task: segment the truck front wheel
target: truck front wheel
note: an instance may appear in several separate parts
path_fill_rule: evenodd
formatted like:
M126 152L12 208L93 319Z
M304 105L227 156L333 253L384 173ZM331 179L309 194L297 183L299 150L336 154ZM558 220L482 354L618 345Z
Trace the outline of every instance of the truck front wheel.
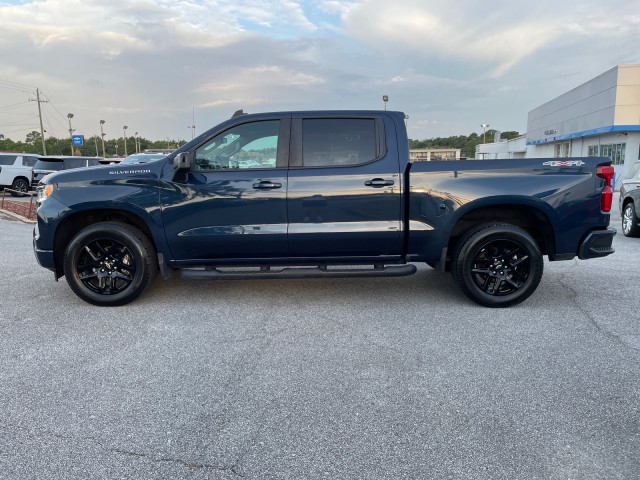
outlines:
M484 225L462 237L454 254L452 272L457 284L468 297L478 304L489 307L507 307L522 302L535 291L542 277L544 261L541 251L535 241L524 229L508 224Z
M152 281L157 271L157 264L155 260L155 249L149 240L140 230L127 224L116 222L105 222L88 226L75 235L67 247L64 257L64 270L67 281L74 293L87 302L98 306L115 306L129 303L139 296Z

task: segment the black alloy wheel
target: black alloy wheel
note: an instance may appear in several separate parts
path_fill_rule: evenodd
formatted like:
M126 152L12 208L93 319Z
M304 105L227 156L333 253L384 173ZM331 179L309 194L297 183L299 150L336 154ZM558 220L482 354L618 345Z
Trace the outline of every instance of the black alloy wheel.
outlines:
M123 223L109 222L91 225L80 231L72 240L66 250L64 261L65 276L72 290L82 299L93 304L103 306L113 306L126 304L138 297L152 281L157 271L157 264L155 260L155 251L148 238L136 228Z
M624 208L622 216L622 226L623 234L628 237L640 237L640 228L638 225L638 220L636 216L636 212L634 203L630 201Z
M29 191L29 182L22 178L17 178L12 182L11 190L16 190L9 193L15 197L21 197Z
M481 305L491 307L506 307L522 302L534 292L541 280L543 269L543 257L537 244L526 231L516 226L505 224L497 224L482 227L471 232L462 238L454 256L454 266L452 270L455 279L462 291L471 299Z

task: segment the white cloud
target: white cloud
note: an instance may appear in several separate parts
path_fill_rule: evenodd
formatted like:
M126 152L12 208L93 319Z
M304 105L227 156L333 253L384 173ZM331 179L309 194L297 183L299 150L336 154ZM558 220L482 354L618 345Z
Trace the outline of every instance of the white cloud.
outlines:
M0 56L3 66L0 78L40 87L53 103L44 105L46 128L64 137L67 111L75 114L73 127L93 134L100 118L107 120L107 133L117 134L117 126L126 124L153 138L187 136L194 105L199 129L221 121L238 108L250 106L252 111L299 109L382 108L382 94L390 95L389 108L410 114L409 130L417 138L468 133L487 121L505 130L524 129L527 111L620 63L640 63L640 13L634 0L566 0L561 10L555 1L542 0L526 5L510 0L496 0L490 4L466 0L197 0L29 0L0 6ZM0 88L0 106L25 101L23 118L34 115L35 105L26 101L25 92ZM7 112L0 110L0 124L12 124Z
M444 61L471 62L477 64L487 64L485 70L490 76L499 77L529 56L540 49L554 45L559 39L571 34L578 34L590 37L623 35L637 23L637 15L626 17L619 12L612 17L610 5L595 3L588 5L589 12L577 20L575 11L570 8L558 10L556 3L549 0L538 1L524 10L519 2L498 1L492 4L442 0L406 0L391 2L384 0L369 0L352 7L344 19L349 32L365 44L376 50L392 55L402 52L420 60L434 58Z

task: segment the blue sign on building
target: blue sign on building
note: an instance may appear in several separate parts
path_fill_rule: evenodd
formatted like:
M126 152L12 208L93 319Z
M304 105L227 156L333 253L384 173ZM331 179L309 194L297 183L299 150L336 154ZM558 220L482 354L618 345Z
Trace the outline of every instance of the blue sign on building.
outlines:
M75 146L82 146L84 142L84 140L83 135L73 135L72 138L72 144Z

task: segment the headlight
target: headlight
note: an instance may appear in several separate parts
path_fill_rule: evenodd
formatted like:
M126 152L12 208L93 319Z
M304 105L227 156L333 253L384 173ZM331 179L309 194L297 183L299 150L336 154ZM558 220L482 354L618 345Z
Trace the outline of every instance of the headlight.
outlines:
M44 185L40 184L37 188L37 202L40 204L53 193L54 189L54 185L52 184L46 184Z

